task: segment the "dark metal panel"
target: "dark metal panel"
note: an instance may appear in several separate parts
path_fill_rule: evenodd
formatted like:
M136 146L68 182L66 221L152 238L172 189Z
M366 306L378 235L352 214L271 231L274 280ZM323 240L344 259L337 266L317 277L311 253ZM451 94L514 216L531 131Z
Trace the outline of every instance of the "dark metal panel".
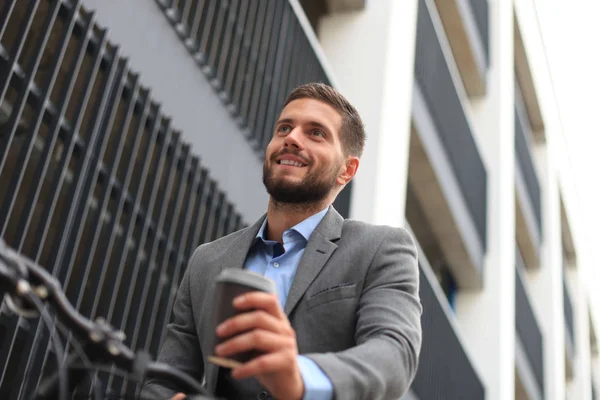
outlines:
M489 42L489 7L488 0L469 0L470 5L474 16L478 31L479 32L484 49L486 60L489 66L489 51L490 47Z
M485 249L487 245L487 173L456 89L428 10L424 0L419 0L415 61L415 78L418 82L433 118L441 140L450 160L464 198L477 230Z
M485 389L466 354L442 305L432 286L438 282L431 282L424 269L430 267L420 263L420 295L423 311L421 320L422 324L423 338L418 371L411 387L419 399L458 399L481 400L485 399Z
M516 277L515 286L515 321L517 333L522 343L528 359L535 376L539 390L543 398L544 390L544 376L543 337L527 292L520 272L525 270L524 262L517 248L516 253L516 261L517 265L515 273Z
M527 117L521 113L515 104L514 126L515 128L515 137L514 142L516 158L523 173L528 195L532 203L538 231L541 237L543 232L542 228L541 193L540 185L535 166L532 157L532 147L530 139L525 132L531 132L531 128Z

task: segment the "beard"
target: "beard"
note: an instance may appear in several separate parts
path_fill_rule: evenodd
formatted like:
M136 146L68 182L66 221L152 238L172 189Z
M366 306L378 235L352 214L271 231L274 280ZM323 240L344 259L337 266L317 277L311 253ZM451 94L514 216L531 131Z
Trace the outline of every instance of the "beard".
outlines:
M273 169L269 168L265 160L263 168L263 183L268 193L274 201L279 203L299 205L308 205L318 203L325 199L335 187L337 176L337 172L342 165L334 165L329 168L324 167L317 170L309 171L305 177L299 182L287 182L283 176L277 177L273 176Z

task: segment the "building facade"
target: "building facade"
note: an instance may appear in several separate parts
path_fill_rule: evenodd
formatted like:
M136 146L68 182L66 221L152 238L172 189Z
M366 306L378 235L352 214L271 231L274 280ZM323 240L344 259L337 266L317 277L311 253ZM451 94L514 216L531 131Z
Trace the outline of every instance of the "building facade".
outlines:
M59 277L70 301L85 315L104 318L125 332L130 346L156 354L187 259L195 247L254 222L266 209L267 195L261 183L262 158L285 95L300 84L319 80L337 87L356 106L366 123L368 140L358 175L334 203L343 216L373 223L408 227L419 244L420 292L423 305L423 344L419 370L407 399L594 399L600 377L594 311L581 280L575 201L567 174L556 163L561 132L533 0L133 0L4 0L0 8L0 238ZM54 366L47 330L38 322L13 315L3 303L0 309L0 399L25 399ZM102 390L111 397L134 393L135 386L108 372L102 374Z

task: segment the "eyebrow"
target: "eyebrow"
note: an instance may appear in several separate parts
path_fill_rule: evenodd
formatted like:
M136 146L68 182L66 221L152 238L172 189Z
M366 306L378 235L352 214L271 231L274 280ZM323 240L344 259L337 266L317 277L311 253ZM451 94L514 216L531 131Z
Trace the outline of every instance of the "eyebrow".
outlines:
M307 124L312 126L317 127L330 131L330 128L329 128L321 123L316 121L308 121ZM285 119L278 120L276 125L278 125L284 123L290 123L290 124L294 122L294 119L290 118L283 118Z

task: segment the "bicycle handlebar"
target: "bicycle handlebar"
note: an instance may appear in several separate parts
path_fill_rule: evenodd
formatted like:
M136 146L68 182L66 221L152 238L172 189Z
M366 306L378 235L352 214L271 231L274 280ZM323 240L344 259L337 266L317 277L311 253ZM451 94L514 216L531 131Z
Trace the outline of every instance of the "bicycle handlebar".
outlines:
M84 339L93 346L95 350L101 353L102 359L129 373L137 376L140 380L144 376L167 379L189 390L190 394L194 393L203 396L210 396L199 382L189 375L164 363L152 362L146 354L140 352L136 353L124 344L125 334L114 329L102 318L93 321L80 314L71 304L64 293L58 280L42 267L11 249L0 238L0 289L5 289L7 305L15 312L24 317L32 317L37 316L37 307L26 300L28 296L33 295L42 301L53 306L56 311L57 318L78 337Z

